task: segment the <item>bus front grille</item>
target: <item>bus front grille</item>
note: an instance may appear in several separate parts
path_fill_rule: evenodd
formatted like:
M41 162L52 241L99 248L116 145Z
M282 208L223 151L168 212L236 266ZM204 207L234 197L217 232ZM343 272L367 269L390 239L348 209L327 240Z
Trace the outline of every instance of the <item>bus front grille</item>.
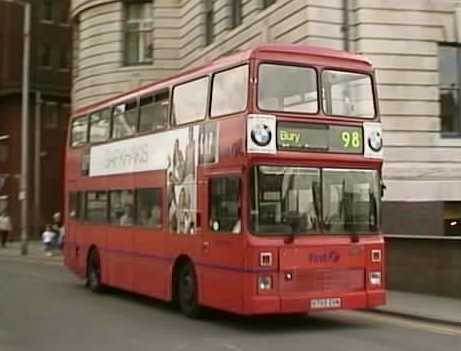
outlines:
M291 281L287 281L282 274L281 281L281 290L287 292L305 293L320 292L337 292L350 292L364 290L365 286L365 274L364 269L342 269L326 268L324 269L298 270L293 274L293 278Z

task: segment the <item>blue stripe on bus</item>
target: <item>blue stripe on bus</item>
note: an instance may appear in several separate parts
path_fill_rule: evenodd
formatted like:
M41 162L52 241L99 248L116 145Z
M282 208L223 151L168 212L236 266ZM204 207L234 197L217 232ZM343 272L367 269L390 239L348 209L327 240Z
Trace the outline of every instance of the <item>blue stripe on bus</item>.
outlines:
M278 270L271 268L243 268L221 265L207 263L198 261L194 261L194 264L207 268L217 269L242 273L276 273ZM97 248L103 251L109 253L121 254L134 257L139 257L150 258L155 259L161 261L173 262L177 257L172 257L149 254L140 253L121 249L115 249ZM88 249L89 245L79 245L74 242L69 242L67 241L64 243L73 246L79 246L84 249Z

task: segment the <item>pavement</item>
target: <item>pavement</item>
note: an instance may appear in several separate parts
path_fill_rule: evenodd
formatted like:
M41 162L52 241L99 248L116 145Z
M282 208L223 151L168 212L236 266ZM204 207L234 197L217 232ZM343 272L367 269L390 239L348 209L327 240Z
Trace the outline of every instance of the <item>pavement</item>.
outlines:
M416 293L391 290L388 290L387 300L387 304L381 307L376 308L372 311L404 317L429 321L432 322L461 326L461 299L452 298Z
M387 305L370 310L373 312L439 323L461 326L461 299L452 298L392 290L388 290L387 301ZM56 249L51 257L46 256L42 244L38 241L30 241L28 247L28 255L24 256L20 255L20 243L16 242L8 243L7 248L0 248L0 259L4 258L8 258L12 260L19 260L31 262L42 262L47 264L62 265L62 253Z
M28 255L21 255L20 251L20 242L8 242L6 248L0 248L0 258L7 257L13 260L21 260L31 262L41 262L51 264L62 264L62 255L60 250L53 250L52 256L47 256L45 253L43 244L39 241L28 241Z

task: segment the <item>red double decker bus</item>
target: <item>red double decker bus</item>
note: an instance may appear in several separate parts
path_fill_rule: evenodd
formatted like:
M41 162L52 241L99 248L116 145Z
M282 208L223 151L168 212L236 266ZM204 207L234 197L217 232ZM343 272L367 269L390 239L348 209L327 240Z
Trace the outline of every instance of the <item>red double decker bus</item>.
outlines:
M105 286L115 287L169 301L174 299L187 316L197 316L203 306L244 314L295 313L337 309L369 308L385 303L384 272L384 241L380 231L382 140L373 70L367 58L343 52L303 46L271 44L236 53L112 99L77 110L71 120L66 167L66 216L65 265L85 280L92 291L99 291Z

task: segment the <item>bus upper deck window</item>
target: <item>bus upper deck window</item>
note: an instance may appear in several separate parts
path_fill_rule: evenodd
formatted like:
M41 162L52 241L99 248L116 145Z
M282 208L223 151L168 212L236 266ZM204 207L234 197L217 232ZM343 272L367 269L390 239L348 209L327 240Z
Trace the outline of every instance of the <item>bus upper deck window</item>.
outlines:
M166 128L168 123L169 90L140 98L140 118L139 131L141 132L154 131L161 130Z
M72 122L71 133L71 146L74 147L85 144L88 142L88 119L85 115L85 117L81 117L76 119Z
M324 112L328 115L367 118L372 118L375 116L374 101L371 77L367 74L329 70L325 70L322 74L323 97L322 99Z
M318 112L318 97L316 71L312 68L297 66L293 66L274 64L261 64L259 68L258 99L258 107L264 110L289 112L298 113L308 113L313 114Z
M112 138L121 138L134 135L136 131L137 127L138 119L138 110L136 101L132 101L127 103L123 103L116 106L113 111L113 121Z
M201 120L205 118L207 108L208 88L209 77L204 77L176 86L173 91L173 114L176 125L180 125Z
M211 117L220 116L243 111L245 109L247 101L248 83L248 65L244 65L221 72L216 74L213 79L212 97L211 106Z
M90 115L90 134L89 132L90 143L102 142L108 140L109 136L110 128L110 108L105 110L96 112Z

